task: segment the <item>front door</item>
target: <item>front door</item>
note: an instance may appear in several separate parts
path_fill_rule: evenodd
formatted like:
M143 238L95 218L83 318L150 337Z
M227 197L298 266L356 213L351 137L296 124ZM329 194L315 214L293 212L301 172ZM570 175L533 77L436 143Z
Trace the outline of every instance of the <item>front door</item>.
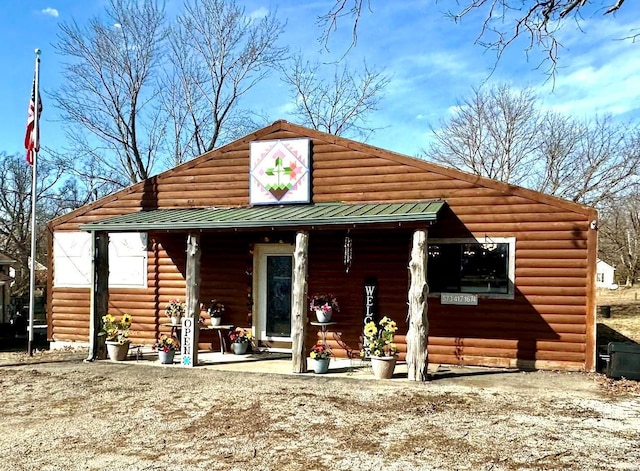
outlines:
M254 269L254 273L257 273L256 322L256 334L260 344L273 348L279 348L290 349L291 337L292 274L293 266L293 246L278 244L261 244L254 247L255 261L257 265Z

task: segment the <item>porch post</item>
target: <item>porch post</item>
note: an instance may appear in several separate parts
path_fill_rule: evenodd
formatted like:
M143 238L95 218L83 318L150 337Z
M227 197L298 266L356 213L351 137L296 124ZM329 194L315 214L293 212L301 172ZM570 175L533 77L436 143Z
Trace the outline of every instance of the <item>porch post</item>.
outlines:
M182 326L182 334L181 343L183 366L192 367L198 365L199 318L200 312L199 296L201 256L200 239L200 233L191 233L187 235L186 280L186 288L185 297L186 311Z
M92 257L91 280L90 303L89 336L89 351L88 356L85 361L93 361L98 358L99 350L98 334L100 330L101 322L102 317L108 313L108 305L109 297L108 288L109 260L108 253L109 237L107 232L99 231L94 231L92 234Z
M307 289L308 261L308 232L300 231L296 235L294 254L291 320L292 354L292 373L305 373L307 369L306 348L305 349L306 337L307 311L306 307Z
M427 230L416 230L413 235L411 258L409 265L410 273L410 286L408 296L408 314L407 318L408 328L406 339L407 347L406 360L408 372L408 379L414 381L425 381L429 378L427 374L428 364L427 352L428 334L427 297L428 290L427 279Z

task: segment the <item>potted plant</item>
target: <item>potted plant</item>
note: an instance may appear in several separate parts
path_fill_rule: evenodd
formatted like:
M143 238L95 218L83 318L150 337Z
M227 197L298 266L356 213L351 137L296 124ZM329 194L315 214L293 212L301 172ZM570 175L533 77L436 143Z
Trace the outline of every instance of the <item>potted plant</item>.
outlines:
M310 355L312 362L312 366L315 374L322 374L327 373L329 366L330 362L331 352L330 348L325 344L315 344L311 350Z
M173 299L173 300L169 302L165 308L165 313L166 317L170 319L172 325L180 325L182 317L184 317L186 309L185 303L184 303L177 299Z
M225 312L225 308L224 304L215 299L212 299L207 310L208 315L209 313L211 326L219 326L221 323L222 313Z
M126 358L129 348L130 343L129 338L129 332L132 322L132 315L124 313L118 321L114 315L108 314L102 317L102 330L105 334L108 357L113 361L121 361Z
M237 327L229 333L229 337L231 341L231 348L234 354L245 354L249 346L252 342L253 337L252 333L249 329L245 329L241 327Z
M316 313L317 321L320 323L330 322L333 312L339 312L340 310L336 297L331 293L317 293L310 297L309 309Z
M165 334L160 334L153 346L153 350L158 352L159 361L163 364L172 364L174 359L175 353L180 347L178 339L174 336Z
M397 347L393 341L397 326L395 322L386 316L384 316L377 325L373 322L367 323L364 327L364 337L363 348L360 355L364 358L370 358L374 375L377 379L387 379L392 377L397 358Z

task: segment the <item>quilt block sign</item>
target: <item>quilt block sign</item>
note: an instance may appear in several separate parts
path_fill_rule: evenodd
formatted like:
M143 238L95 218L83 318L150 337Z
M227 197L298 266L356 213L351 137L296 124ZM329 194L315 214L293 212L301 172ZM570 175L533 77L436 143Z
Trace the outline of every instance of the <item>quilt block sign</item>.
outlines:
M273 141L259 141L250 143L250 204L271 204L304 203L310 202L310 140L305 138Z

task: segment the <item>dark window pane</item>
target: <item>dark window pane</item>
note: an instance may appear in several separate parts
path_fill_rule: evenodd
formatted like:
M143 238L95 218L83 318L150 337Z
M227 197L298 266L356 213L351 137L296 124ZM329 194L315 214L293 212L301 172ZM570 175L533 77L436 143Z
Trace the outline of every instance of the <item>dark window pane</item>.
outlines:
M470 244L462 244L461 269L461 279L460 284L461 292L472 293L508 293L509 284L508 275L508 244L503 243L499 244L483 244L474 243Z
M489 244L475 243L442 243L429 245L427 272L429 288L431 292L491 293L507 294L509 290L509 243L493 243Z
M290 337L291 333L291 298L292 276L292 257L288 255L283 256L267 256L267 297L266 334L271 337Z
M428 251L428 257L427 270L429 290L433 292L459 292L460 286L460 248L459 244L439 244L437 245L430 245Z

